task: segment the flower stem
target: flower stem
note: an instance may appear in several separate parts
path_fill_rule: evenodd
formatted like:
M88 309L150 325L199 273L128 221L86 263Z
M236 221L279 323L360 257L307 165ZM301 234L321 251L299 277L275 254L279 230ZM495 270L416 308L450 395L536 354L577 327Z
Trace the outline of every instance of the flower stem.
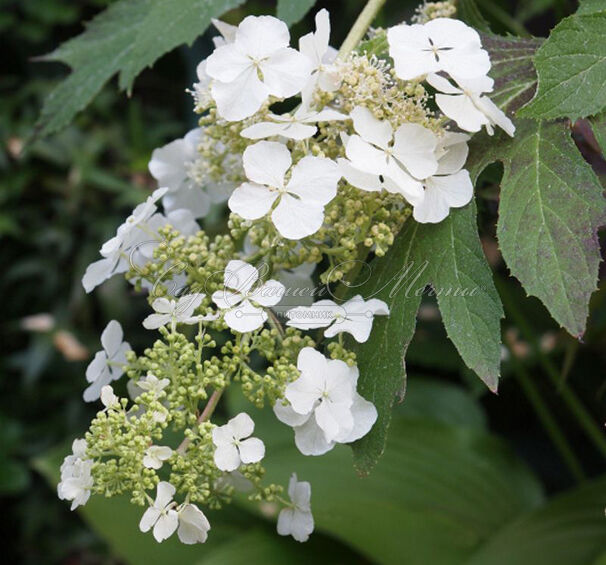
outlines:
M199 424L208 420L212 415L223 393L223 389L218 389L213 392L206 405L202 413L199 417L197 423ZM189 438L185 438L177 448L177 452L184 454L191 442Z
M338 58L341 59L345 58L356 46L362 39L379 11L385 2L387 0L369 0L360 14L349 32L338 53Z

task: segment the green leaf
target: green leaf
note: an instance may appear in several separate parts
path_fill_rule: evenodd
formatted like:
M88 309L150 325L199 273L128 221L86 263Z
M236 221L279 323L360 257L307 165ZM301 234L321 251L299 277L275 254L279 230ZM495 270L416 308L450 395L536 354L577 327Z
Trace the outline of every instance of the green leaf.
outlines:
M512 274L519 279L527 293L538 297L546 306L555 320L573 335L580 336L584 333L590 295L596 289L600 257L597 230L603 223L605 210L601 187L594 173L578 152L568 130L560 123L536 122L532 120L518 120L515 139L498 134L489 144L485 136L476 136L472 142L468 166L473 177L477 177L483 168L494 161L502 161L504 168L501 189L497 235L503 256Z
M522 463L500 442L484 433L469 429L456 429L436 422L405 420L395 417L385 455L369 478L361 478L351 469L349 451L344 445L321 457L304 457L291 446L268 446L269 456L264 460L268 481L284 483L295 470L299 479L312 482L312 507L317 531L336 537L368 557L373 563L400 565L426 564L459 565L498 530L524 512L537 506L542 500L541 488ZM239 501L248 508L254 503Z
M536 73L532 61L537 48L542 44L543 40L534 38L529 39L512 37L503 37L491 34L481 34L482 45L490 54L492 65L489 75L495 80L494 91L489 97L502 109L513 115L517 110L531 99L535 92L537 81Z
M475 29L479 31L490 33L490 28L488 23L480 11L475 1L476 0L458 0L456 5L457 11L456 17Z
M58 49L38 60L63 62L71 67L72 73L57 85L44 102L37 128L38 135L48 135L66 126L80 110L86 107L109 79L119 72L119 84L122 89L131 90L134 78L146 67L152 64L165 53L184 43L189 44L206 30L212 18L242 4L245 0L118 0L93 19L82 34L64 43Z
M606 111L600 114L591 118L590 119L592 130L600 148L602 152L602 155L606 155Z
M562 20L552 31L549 37L536 53L535 64L538 75L538 88L534 99L520 111L520 116L542 119L550 119L566 117L573 120L598 113L606 106L606 36L604 32L606 28L606 4L602 2L591 2L586 5L582 4L580 12Z
M277 17L285 22L289 27L294 24L300 21L315 4L317 0L278 0L277 7Z
M602 477L556 497L540 508L523 517L502 530L473 556L465 565L586 565L597 561L606 549L606 529L604 525L604 508L606 504L606 478Z
M431 284L437 297L446 330L466 364L478 374L491 390L496 390L499 375L500 355L500 319L503 315L501 304L492 280L492 274L485 260L477 233L475 203L452 211L448 218L439 224L418 224L412 220L408 221L386 256L371 263L369 273L362 275L368 280L354 290L366 298L375 297L385 300L390 305L390 317L377 319L368 342L355 345L360 373L358 387L360 394L375 404L379 414L377 422L369 434L354 444L355 465L359 472L368 473L383 452L393 404L397 396L403 397L405 381L404 355L414 333L417 310L426 285Z

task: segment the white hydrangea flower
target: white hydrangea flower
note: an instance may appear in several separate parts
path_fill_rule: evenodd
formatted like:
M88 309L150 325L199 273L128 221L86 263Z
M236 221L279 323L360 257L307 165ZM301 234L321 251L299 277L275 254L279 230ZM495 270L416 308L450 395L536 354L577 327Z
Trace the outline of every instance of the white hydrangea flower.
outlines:
M489 135L493 135L495 126L501 127L509 136L513 137L515 132L515 126L502 110L492 102L493 101L484 94L492 91L494 82L490 77L484 76L471 79L465 79L458 77L454 78L458 86L453 85L448 79L436 74L431 74L425 80L439 92L435 96L436 103L442 112L448 117L454 120L461 129L471 132L477 132L484 126Z
M137 386L145 392L151 392L157 397L170 383L169 379L165 378L159 380L154 374L148 374L143 378L137 381Z
M155 299L152 304L156 313L148 315L143 322L143 326L147 329L157 329L162 326L169 324L174 326L178 323L190 324L195 323L201 320L209 320L214 319L214 316L198 317L193 317L193 313L200 305L205 296L202 292L180 296L177 300L163 297Z
M299 41L299 49L301 53L311 60L313 64L311 76L304 88L302 94L304 105L310 104L314 92L317 88L327 92L334 92L341 86L341 78L338 67L335 63L338 51L329 45L331 31L329 13L326 9L321 9L315 16L316 31L302 36Z
M289 139L298 140L303 140L311 137L317 133L318 129L316 123L321 122L338 121L348 119L348 116L329 108L324 109L319 112L310 110L301 104L293 114L276 115L271 113L267 116L273 121L268 121L256 123L244 129L241 133L242 136L249 139L261 139L276 136L281 136Z
M254 423L248 414L243 412L228 421L226 425L213 428L212 433L212 439L215 446L214 460L218 469L225 471L234 471L242 464L256 463L262 460L265 454L265 445L259 438L250 437L254 430Z
M87 445L85 439L75 439L72 445L72 454L67 456L64 460L60 470L61 474L61 479L57 486L57 494L60 499L72 501L71 510L83 505L88 501L93 483L91 472L93 461L86 458L86 453Z
M468 148L467 143L469 136L460 133L446 132L440 141L438 151L441 155L438 162L438 169L435 175L423 181L425 189L425 196L422 202L413 207L413 218L420 223L438 223L448 216L450 208L459 208L469 203L473 196L473 184L467 170L462 169L468 154Z
M141 519L139 525L140 530L145 533L153 528L153 534L156 541L161 542L169 537L177 530L178 524L178 514L174 507L173 497L176 491L175 487L166 481L163 481L157 484L157 494L153 505L146 510Z
M482 49L480 37L476 31L459 20L447 18L436 18L424 24L400 25L390 28L387 33L390 54L394 61L394 68L398 77L404 80L414 79L426 74L444 71L453 76L472 78L484 75L489 71L491 65L488 53Z
M168 460L172 455L172 449L167 446L162 446L152 445L146 449L143 461L143 466L147 468L156 469L160 469L162 466L164 461Z
M219 308L224 311L223 317L225 322L231 329L243 333L249 332L259 328L264 324L268 316L264 309L275 305L279 303L284 293L284 285L272 279L253 289L259 278L259 271L253 266L241 260L232 260L227 265L224 274L224 281L225 289L213 292L212 299Z
M182 505L178 511L178 518L179 526L177 532L180 541L185 544L203 543L207 540L208 532L211 528L209 521L204 514L196 505L188 503Z
M366 435L376 421L377 413L375 406L356 392L358 373L357 367L350 367L342 360L329 360L311 347L304 347L298 355L297 367L301 373L300 377L288 385L285 390L285 400L276 402L274 412L279 420L293 428L295 432L295 443L303 455L321 455L332 449L336 443L350 443Z
M292 505L281 510L278 517L277 528L278 535L291 535L296 541L303 542L307 541L314 528L314 520L311 511L311 486L309 482L303 481L298 481L296 473L293 473L289 483L288 492Z
M100 395L100 399L106 410L113 409L119 409L121 406L119 399L115 394L111 385L106 385L102 387Z
M95 354L94 358L88 366L86 372L86 379L90 384L83 393L83 397L86 402L91 402L99 399L101 390L106 385L113 381L117 380L123 374L126 363L126 353L131 350L129 343L123 341L123 331L119 322L115 320L111 320L102 333L101 338L101 342L103 349Z
M382 186L390 192L401 193L413 206L423 200L423 188L419 180L435 174L438 166L436 154L438 138L432 131L418 124L408 123L402 124L394 133L391 124L387 121L378 120L366 107L355 107L351 114L357 135L352 135L347 139L346 154L354 171L360 171L364 174L361 179L347 171L343 170L346 179L355 186L366 190L367 175L378 176Z
M284 178L292 163L291 154L285 146L277 142L261 141L245 149L243 157L244 169L249 180L235 190L228 202L230 209L242 217L251 220L261 218L273 209L271 218L278 231L284 238L297 240L315 233L322 225L324 218L324 206L336 196L338 182L341 175L335 162L330 159L310 156L305 156L292 168L290 180L285 186Z
M286 325L304 330L327 328L324 332L325 337L330 338L344 332L350 333L358 342L362 343L367 341L371 331L375 315L389 315L389 308L384 301L376 299L364 300L361 295L357 295L340 305L331 300L321 300L308 307L302 306L292 309L287 312L288 321Z
M165 186L155 190L147 200L137 206L123 224L118 228L115 236L103 244L99 252L104 258L89 265L82 279L82 283L85 290L88 294L97 286L116 274L126 272L129 266L127 253L130 248L150 237L144 230L145 224L156 211L156 202L162 198L168 190Z
M219 115L228 121L239 121L254 114L271 95L281 98L293 96L300 92L309 78L312 68L311 61L305 56L289 47L290 35L285 23L271 16L248 16L239 25L233 41L220 46L206 59L206 72L213 80L211 84L211 93L216 103Z

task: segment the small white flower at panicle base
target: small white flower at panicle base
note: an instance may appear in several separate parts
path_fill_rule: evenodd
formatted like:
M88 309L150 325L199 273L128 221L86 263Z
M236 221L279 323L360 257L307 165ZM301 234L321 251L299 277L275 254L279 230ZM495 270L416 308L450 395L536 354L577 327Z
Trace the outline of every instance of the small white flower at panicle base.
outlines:
M413 218L420 223L438 223L447 217L451 208L459 208L469 203L473 196L473 186L468 171L462 168L467 158L468 152L467 141L470 137L462 133L446 132L440 141L438 152L442 153L439 159L438 168L435 175L423 181L425 188L425 199L413 208Z
M329 13L326 9L322 9L315 15L316 30L301 37L299 41L299 51L313 62L313 68L311 76L302 92L303 104L309 106L314 92L317 88L326 92L335 92L340 86L342 80L339 71L338 66L334 64L337 56L337 50L329 46L330 32L330 24Z
M154 374L148 374L143 378L137 381L137 386L145 392L151 392L157 397L170 383L169 379L166 378L162 379L158 379Z
M314 520L311 511L311 486L309 482L303 481L298 481L297 476L294 472L289 482L288 493L293 506L282 509L278 517L277 528L278 535L291 535L296 541L303 542L307 541L314 528Z
M367 108L358 106L352 110L351 115L357 135L350 136L347 140L346 153L354 172L359 171L366 175L361 180L343 169L346 180L361 189L368 190L364 180L367 175L378 176L383 188L393 193L401 193L413 206L423 200L423 188L419 180L435 174L438 165L435 153L438 141L437 136L430 130L418 124L409 123L403 124L394 132L390 122L378 120Z
M281 136L286 138L300 141L311 137L317 133L318 129L315 124L319 122L339 121L348 119L348 116L329 108L317 112L307 109L303 104L292 114L277 115L269 113L268 117L273 121L260 122L252 125L244 129L241 133L242 137L250 139L261 139L276 136Z
M293 428L295 432L295 443L303 455L321 455L332 449L336 443L350 443L366 435L376 421L377 413L375 406L356 392L358 373L357 367L350 367L342 360L329 360L311 347L304 347L298 355L297 367L301 373L300 377L288 385L285 390L285 400L276 402L274 412L279 420Z
M156 470L161 468L164 461L168 460L172 455L172 449L167 446L159 446L153 445L146 449L143 461L143 466L147 468L156 469Z
M302 158L292 169L290 180L286 186L284 182L285 176L292 164L291 154L285 146L276 142L262 141L248 147L244 152L242 160L248 181L237 187L228 202L230 210L249 220L259 219L267 214L273 207L271 218L279 233L286 239L297 240L313 234L320 229L324 220L324 206L336 196L338 182L341 175L335 162L326 158L307 156Z
M93 461L86 459L86 453L87 445L85 439L75 439L72 445L72 454L67 456L64 460L60 470L61 474L61 480L57 486L57 494L60 499L72 501L71 510L79 506L86 504L90 496L90 492L93 485L93 479L91 473Z
M161 542L169 537L177 530L178 524L178 514L174 507L173 497L176 491L175 487L167 482L163 481L157 484L157 494L154 504L147 509L143 515L140 522L139 527L142 532L147 532L153 528L153 534L156 541Z
M213 292L212 299L219 308L224 311L223 317L226 324L233 330L243 333L249 332L259 328L264 324L268 317L264 309L275 305L279 303L284 293L284 285L274 280L269 280L252 290L259 277L259 271L253 266L241 260L232 260L227 264L224 274L224 281L225 289Z
M218 469L225 471L234 471L242 464L256 463L262 460L265 454L265 445L259 438L250 437L254 430L254 422L247 413L241 413L230 420L226 425L213 428L212 433L212 439L215 446L214 460Z
M394 61L394 68L397 76L403 80L411 80L426 74L444 71L453 76L472 78L484 75L489 71L491 65L488 53L482 49L480 37L476 31L459 20L447 18L436 18L424 24L400 25L390 28L387 33L390 54Z
M175 328L177 323L192 324L201 321L209 321L215 319L214 316L200 317L193 317L193 313L200 305L205 296L203 293L190 294L184 295L175 300L162 297L154 300L152 306L156 313L148 315L143 322L143 326L147 329L152 330L168 324Z
M208 537L208 532L211 528L209 521L201 510L193 504L182 504L178 511L179 526L177 532L180 541L185 544L204 543Z
M506 132L509 136L513 137L515 132L515 126L502 110L491 101L485 94L492 91L494 82L490 77L484 76L472 79L454 78L458 86L453 85L448 79L436 74L431 74L425 80L439 92L435 96L436 103L442 112L448 117L454 120L461 129L471 132L477 132L484 126L489 135L494 135L494 126L498 126Z
M312 62L305 56L289 47L290 35L285 23L271 16L248 16L239 25L232 42L220 46L206 59L206 73L212 78L211 89L212 96L216 103L219 115L228 121L239 121L254 114L271 95L281 98L285 98L298 94L308 81L312 68Z
M126 357L126 353L131 350L129 343L123 341L123 331L119 322L115 320L111 320L102 333L101 338L102 350L96 353L94 358L88 366L86 372L86 380L91 384L84 392L83 397L86 402L92 402L99 398L102 387L119 378L123 374L124 368L127 362Z
M156 202L165 195L168 189L163 187L155 190L152 195L148 197L146 201L137 206L123 224L119 226L115 236L103 244L99 252L104 258L89 264L82 279L82 284L86 292L90 293L94 288L116 274L125 272L129 269L127 252L132 246L144 241L150 237L143 229L147 220L157 211Z
M115 409L120 409L121 407L120 400L115 394L112 387L109 385L105 385L101 390L100 399L106 410Z
M389 315L389 308L385 302L377 299L364 300L359 294L339 306L333 300L321 300L308 307L301 306L287 311L288 321L286 325L304 330L327 328L324 333L325 337L329 338L344 332L350 333L360 344L367 341L371 331L375 315Z

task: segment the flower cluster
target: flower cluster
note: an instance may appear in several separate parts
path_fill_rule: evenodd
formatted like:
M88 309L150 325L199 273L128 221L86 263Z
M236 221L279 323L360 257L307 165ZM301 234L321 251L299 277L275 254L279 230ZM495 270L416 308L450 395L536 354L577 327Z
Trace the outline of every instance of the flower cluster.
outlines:
M160 337L138 355L130 348L117 321L111 321L101 336L102 348L86 371L85 401L100 400L103 406L62 466L58 495L78 507L92 494L129 494L133 503L144 507L139 528L160 542L176 533L182 543L204 543L211 528L203 508L217 509L230 502L236 490L246 492L251 500L278 503L277 532L305 542L313 530L310 484L292 475L285 498L283 486L265 483L265 445L247 411L225 421L216 409L231 387L239 387L253 408L270 405L279 421L293 428L295 445L303 455L317 456L367 435L377 419L377 408L357 391L359 371L348 340L366 343L378 318L390 315L388 304L375 298L348 295L346 281L371 255L383 256L406 221L439 222L472 199L473 188L465 166L469 136L483 127L491 134L495 125L513 135L513 124L487 97L492 88L489 57L475 31L452 17L451 2L426 4L414 23L372 32L386 43L385 53L373 53L362 44L352 53L339 54L329 45L330 24L327 10L318 11L315 30L299 39L298 49L291 47L288 26L272 16L246 17L237 27L216 21L215 51L197 67L198 82L192 87L199 127L153 152L148 169L161 187L137 207L100 251L102 258L88 267L82 283L87 292L119 272L139 291L147 291L152 312L140 322ZM226 232L211 238L197 222L217 208L230 211Z

